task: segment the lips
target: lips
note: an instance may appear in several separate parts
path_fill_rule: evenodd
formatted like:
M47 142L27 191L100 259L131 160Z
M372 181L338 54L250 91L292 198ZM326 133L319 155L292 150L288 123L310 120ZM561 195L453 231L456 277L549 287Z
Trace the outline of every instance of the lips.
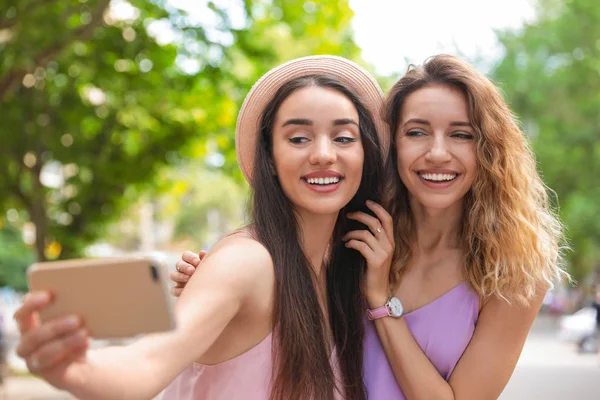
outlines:
M316 171L305 175L301 178L304 183L312 190L319 193L327 193L335 191L339 186L340 182L344 179L342 175L334 171Z
M342 178L342 176L340 173L330 170L327 170L323 171L315 171L310 173L303 176L303 179L320 178L331 178L333 177Z
M422 183L431 188L436 189L443 189L448 187L452 185L461 174L455 171L446 169L429 169L427 170L422 170L416 171L416 173Z

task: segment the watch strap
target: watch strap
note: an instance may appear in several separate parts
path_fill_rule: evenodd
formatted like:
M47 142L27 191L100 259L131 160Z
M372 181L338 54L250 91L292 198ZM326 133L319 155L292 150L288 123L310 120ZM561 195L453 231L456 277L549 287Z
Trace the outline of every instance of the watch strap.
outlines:
M367 316L369 320L371 320L378 319L383 317L390 316L390 314L387 302L384 306L373 309L368 309L367 312Z

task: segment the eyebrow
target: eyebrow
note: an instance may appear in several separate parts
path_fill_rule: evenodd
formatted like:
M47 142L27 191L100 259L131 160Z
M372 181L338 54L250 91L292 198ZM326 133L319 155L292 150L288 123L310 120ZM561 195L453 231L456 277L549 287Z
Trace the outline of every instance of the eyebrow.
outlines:
M311 126L313 125L313 121L309 119L296 118L294 119L290 119L284 122L281 127L284 127L290 125L298 125ZM357 122L350 118L345 118L341 119L337 119L333 121L333 126L339 126L351 124L354 125L359 126Z
M300 119L296 118L298 119L290 119L283 123L282 127L284 127L290 125L306 125L310 126L314 123L311 120L307 119Z
M430 122L427 120L417 118L413 118L405 122L403 126L405 126L410 123L414 123L426 125L431 126ZM450 123L450 126L455 126L472 127L471 123L462 121L454 121Z
M343 118L345 119L336 119L333 124L334 126L338 126L351 124L357 126L359 126L357 122L352 119L348 118Z

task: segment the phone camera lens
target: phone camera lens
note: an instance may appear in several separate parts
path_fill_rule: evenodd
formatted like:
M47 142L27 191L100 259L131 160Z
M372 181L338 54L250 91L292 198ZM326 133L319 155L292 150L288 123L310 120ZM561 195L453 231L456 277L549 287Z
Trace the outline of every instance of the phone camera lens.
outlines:
M150 270L151 268L151 272L152 278L154 281L158 281L159 278L158 273L157 267L155 265L151 265Z

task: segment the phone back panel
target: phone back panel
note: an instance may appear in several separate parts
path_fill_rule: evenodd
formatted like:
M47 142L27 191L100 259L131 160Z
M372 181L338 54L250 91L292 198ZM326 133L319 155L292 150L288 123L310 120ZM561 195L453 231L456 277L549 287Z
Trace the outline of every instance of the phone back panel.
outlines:
M166 270L145 259L84 259L32 264L28 271L28 282L31 290L50 290L53 294L53 304L41 313L42 321L73 314L81 316L91 337L100 339L111 338L125 338L147 333L166 331L174 328L174 320L165 282Z

